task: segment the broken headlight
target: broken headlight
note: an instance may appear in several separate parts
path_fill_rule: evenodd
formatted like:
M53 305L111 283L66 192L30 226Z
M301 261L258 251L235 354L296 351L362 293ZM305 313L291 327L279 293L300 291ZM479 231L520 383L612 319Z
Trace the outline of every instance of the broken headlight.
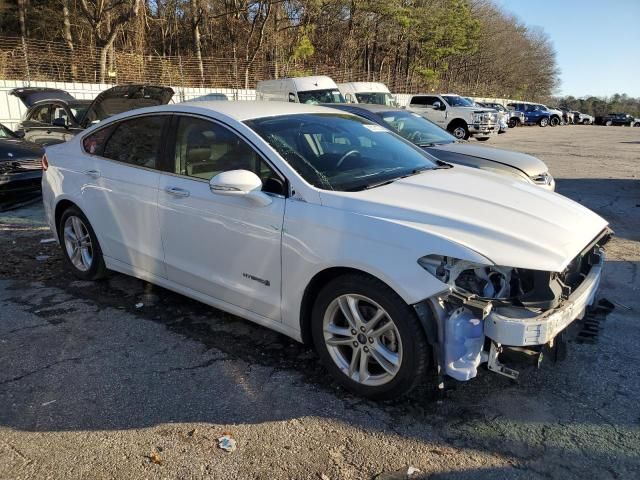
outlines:
M458 292L466 294L471 294L481 298L490 299L507 299L521 292L518 273L513 267L489 266L455 258L436 255L428 255L420 258L418 262L422 267L444 283L449 285Z

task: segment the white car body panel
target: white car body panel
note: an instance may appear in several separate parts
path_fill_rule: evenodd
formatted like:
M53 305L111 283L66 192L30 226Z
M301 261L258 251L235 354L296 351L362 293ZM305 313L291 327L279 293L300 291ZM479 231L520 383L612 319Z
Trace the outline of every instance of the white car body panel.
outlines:
M508 177L457 165L450 169L430 170L371 189L357 192L327 191L311 186L266 142L241 121L248 119L296 113L335 113L333 109L289 103L199 102L151 108L114 116L64 144L48 147L49 169L43 173L43 199L48 222L55 233L55 207L63 200L74 202L85 214L94 228L108 268L133 275L302 340L301 307L306 288L317 274L331 268L350 268L369 273L389 285L408 305L448 294L452 289L416 263L423 255L443 255L480 264L559 272L607 227L606 220L565 197ZM207 181L136 167L84 153L81 138L112 122L133 116L166 112L207 117L231 128L242 137L288 180L290 197L274 196L268 206L259 206L242 197L221 196L211 192ZM566 306L560 325L584 306L582 301L577 307ZM188 192L188 196L169 195L168 188L178 188ZM100 172L96 179L86 173L91 169ZM589 300L596 288L589 289Z

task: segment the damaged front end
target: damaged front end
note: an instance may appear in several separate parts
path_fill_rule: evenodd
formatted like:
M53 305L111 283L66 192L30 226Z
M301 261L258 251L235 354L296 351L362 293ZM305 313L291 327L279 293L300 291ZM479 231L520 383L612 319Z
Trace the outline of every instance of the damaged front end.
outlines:
M504 347L534 347L553 346L554 339L573 321L583 317L587 307L593 304L599 284L604 257L603 248L610 238L612 232L607 228L572 260L562 272L550 272L501 266L489 266L444 256L430 255L420 258L419 264L450 288L447 293L429 301L437 327L437 355L442 372L458 380L466 381L476 376L478 366L486 361L488 369L515 379L519 373L499 363L499 355Z

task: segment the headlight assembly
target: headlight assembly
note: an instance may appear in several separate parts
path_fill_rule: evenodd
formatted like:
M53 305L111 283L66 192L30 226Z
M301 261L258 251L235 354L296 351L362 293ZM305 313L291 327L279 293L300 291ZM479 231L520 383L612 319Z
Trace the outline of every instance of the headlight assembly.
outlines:
M441 281L449 285L458 292L475 295L481 298L492 299L506 299L519 292L518 272L512 267L490 266L450 257L435 255L428 255L420 258L418 262L422 267Z

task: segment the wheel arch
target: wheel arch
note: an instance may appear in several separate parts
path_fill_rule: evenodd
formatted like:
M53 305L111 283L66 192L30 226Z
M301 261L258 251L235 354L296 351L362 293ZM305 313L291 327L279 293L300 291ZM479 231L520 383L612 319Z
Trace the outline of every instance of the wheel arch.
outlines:
M447 127L448 132L459 125L462 125L468 129L468 123L463 119L459 117L457 117L450 121Z
M56 234L59 235L58 229L59 225L62 215L68 208L73 207L77 208L84 214L82 210L76 203L72 201L67 198L63 198L57 202L55 206L54 215L54 226L56 230Z

